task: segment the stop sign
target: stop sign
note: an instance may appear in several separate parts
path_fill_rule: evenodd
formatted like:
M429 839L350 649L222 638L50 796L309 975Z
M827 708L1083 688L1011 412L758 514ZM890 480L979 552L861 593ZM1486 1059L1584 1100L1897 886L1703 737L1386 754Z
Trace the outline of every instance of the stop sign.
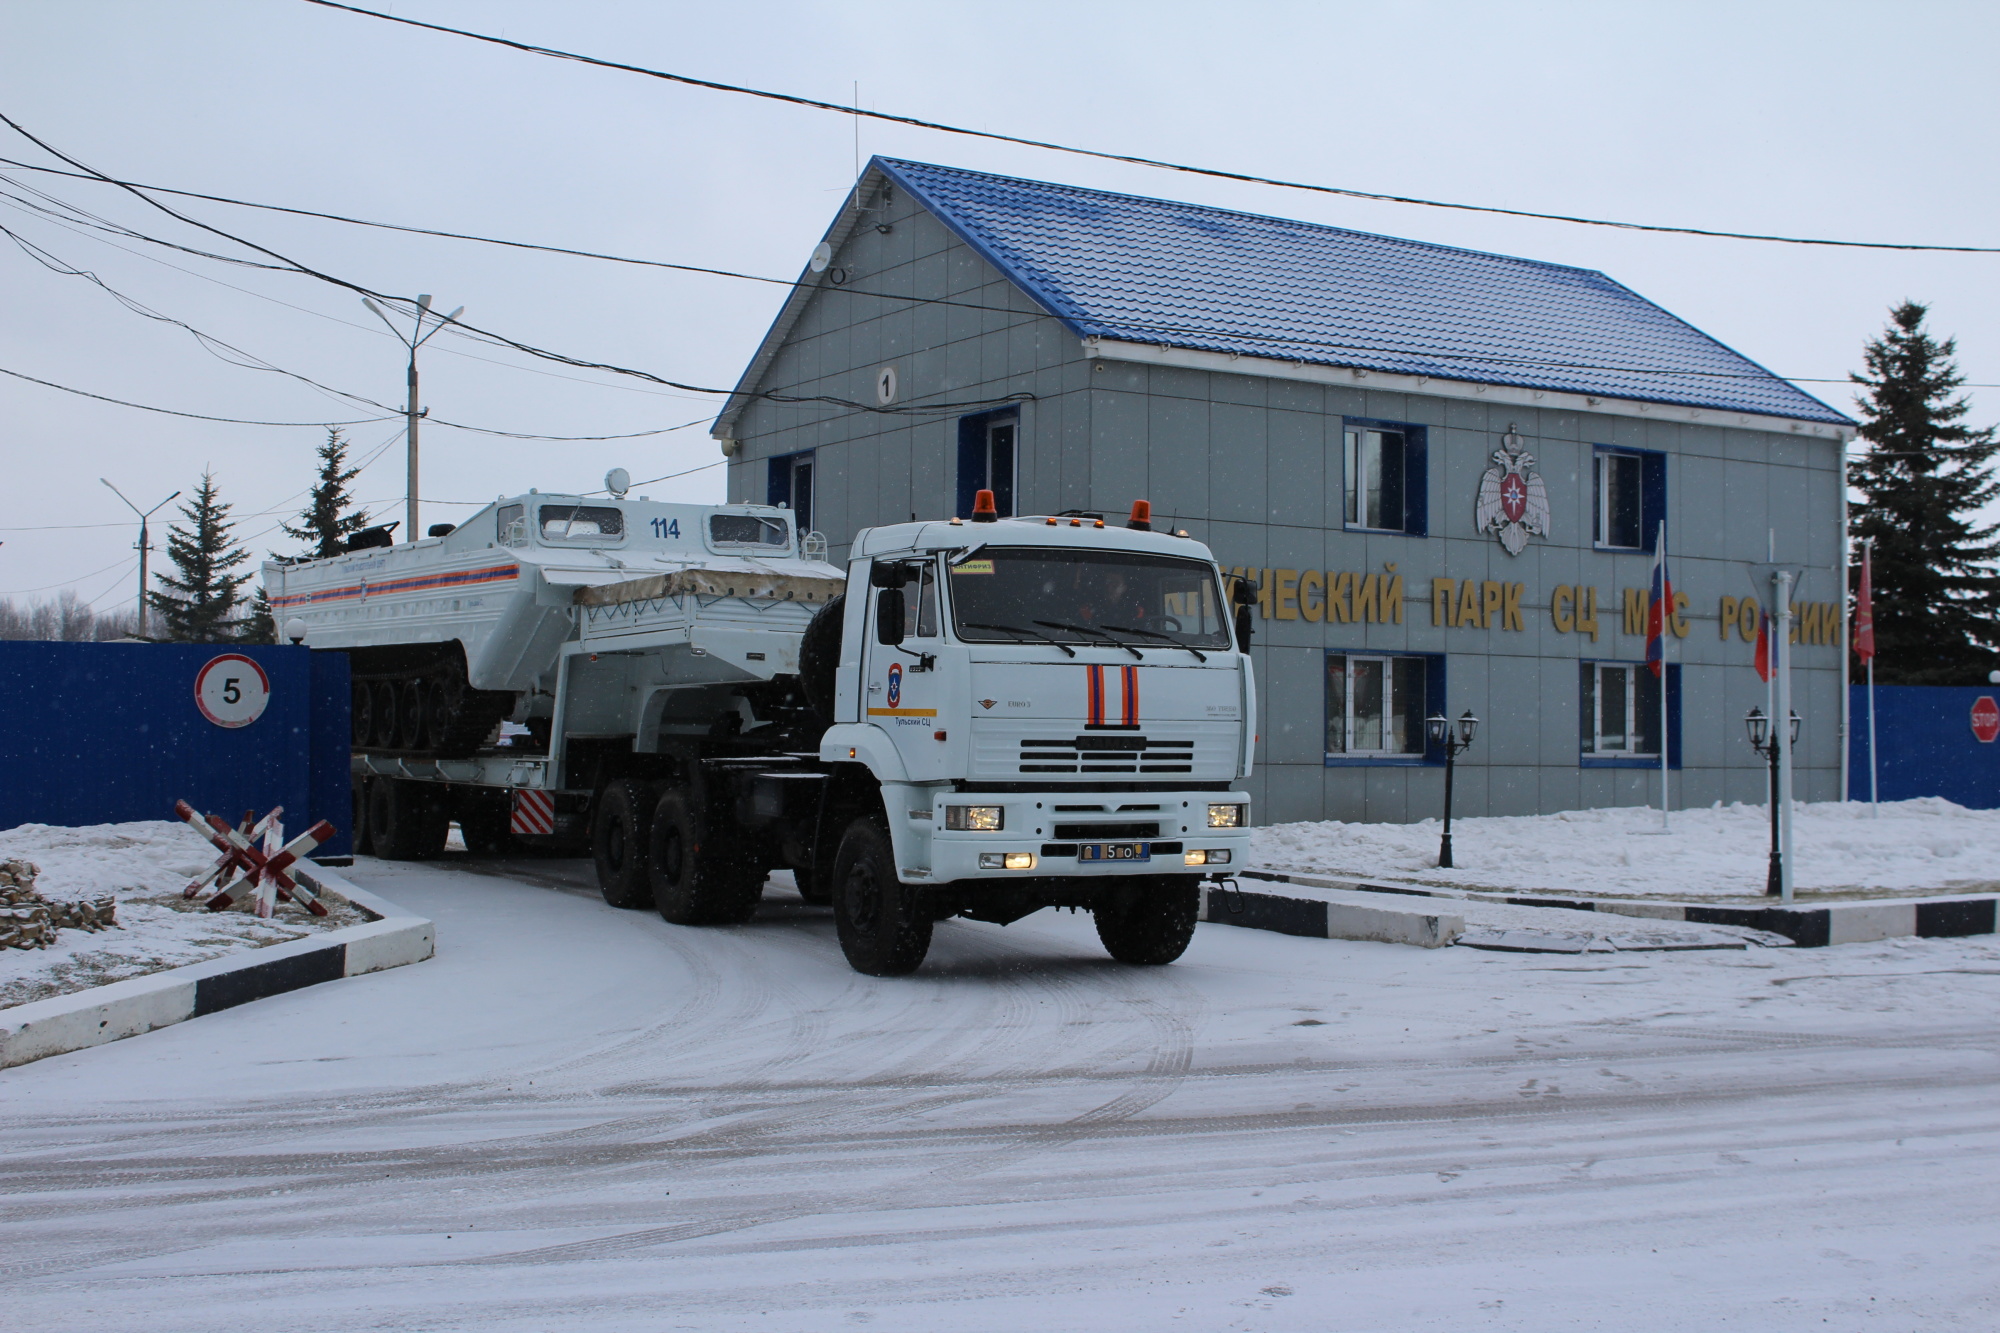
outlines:
M1990 743L2000 736L2000 706L1992 696L1980 696L1972 705L1970 718L1972 729L1977 739L1983 743Z

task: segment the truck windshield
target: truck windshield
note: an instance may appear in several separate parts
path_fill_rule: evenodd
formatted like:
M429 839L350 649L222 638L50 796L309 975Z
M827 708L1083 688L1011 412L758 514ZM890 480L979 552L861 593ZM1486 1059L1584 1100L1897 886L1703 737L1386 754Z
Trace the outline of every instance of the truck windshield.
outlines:
M616 507L578 504L544 505L539 510L543 540L558 541L620 539L624 533L623 512Z
M1213 567L1196 560L1131 553L1036 547L986 547L948 568L952 617L958 638L971 642L1018 642L1027 637L1101 645L1108 639L1157 646L1170 642L1196 648L1227 648L1230 644Z

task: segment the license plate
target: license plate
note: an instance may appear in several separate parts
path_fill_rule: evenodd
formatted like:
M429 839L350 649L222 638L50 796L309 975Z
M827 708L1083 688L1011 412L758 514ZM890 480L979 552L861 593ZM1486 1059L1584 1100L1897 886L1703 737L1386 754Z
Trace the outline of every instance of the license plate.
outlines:
M1119 861L1146 862L1151 860L1150 843L1086 843L1079 846L1078 861Z

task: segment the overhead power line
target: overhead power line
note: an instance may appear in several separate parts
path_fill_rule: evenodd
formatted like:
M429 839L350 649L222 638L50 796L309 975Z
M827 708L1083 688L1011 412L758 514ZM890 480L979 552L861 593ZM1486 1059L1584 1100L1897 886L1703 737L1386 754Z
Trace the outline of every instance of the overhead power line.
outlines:
M386 416L336 421L276 421L245 419L180 411L111 397L75 388L0 367L1 374L79 396L127 407L173 416L221 423L273 427L327 427L366 424L392 418Z
M420 29L453 35L532 54L650 77L676 83L944 133L1205 177L1373 201L1635 231L1810 246L1883 250L1999 254L2000 247L1881 242L1801 237L1611 220L1564 214L1429 199L1280 179L1112 152L982 130L673 73L388 14L330 0L306 0L312 4Z

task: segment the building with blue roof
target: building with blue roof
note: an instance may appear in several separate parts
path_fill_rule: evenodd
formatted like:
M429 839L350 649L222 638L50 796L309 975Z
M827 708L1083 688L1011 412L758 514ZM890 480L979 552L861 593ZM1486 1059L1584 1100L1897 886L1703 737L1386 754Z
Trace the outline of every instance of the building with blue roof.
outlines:
M977 490L993 489L1002 512L1123 514L1137 497L1259 587L1260 823L1326 818L1399 822L1437 815L1443 760L1422 735L1425 715L1470 709L1485 722L1457 777L1459 813L1504 815L1657 801L1664 743L1674 804L1763 800L1763 766L1743 740L1742 714L1767 702L1750 660L1771 562L1805 567L1793 692L1803 722L1797 784L1803 799L1837 798L1845 653L1842 461L1851 419L1600 272L1273 217L876 157L830 227L713 427L729 460L729 498L791 505L840 560L860 527L970 511ZM1647 587L1662 531L1677 592L1664 686L1643 666Z

